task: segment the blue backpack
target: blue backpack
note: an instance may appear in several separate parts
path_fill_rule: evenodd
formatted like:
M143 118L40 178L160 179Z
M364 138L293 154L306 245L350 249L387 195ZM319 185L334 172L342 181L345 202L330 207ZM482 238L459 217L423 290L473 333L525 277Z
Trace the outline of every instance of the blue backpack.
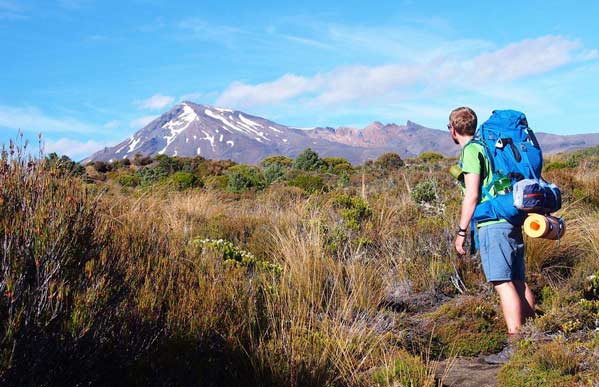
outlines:
M561 207L561 194L558 188L542 179L543 157L541 149L533 132L528 126L526 117L523 113L512 110L495 110L490 118L480 126L471 141L480 144L483 148L493 173L493 179L486 185L481 187L481 193L489 200L478 204L472 218L471 229L474 234L475 244L478 248L478 242L476 236L476 224L486 221L504 219L515 225L521 226L529 212L547 214L556 211Z

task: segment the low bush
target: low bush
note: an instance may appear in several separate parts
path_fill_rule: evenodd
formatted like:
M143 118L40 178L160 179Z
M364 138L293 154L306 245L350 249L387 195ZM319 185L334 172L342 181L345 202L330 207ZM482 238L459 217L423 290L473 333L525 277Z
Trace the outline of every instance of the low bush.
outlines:
M499 352L505 344L506 338L506 328L501 314L497 312L496 307L492 302L473 296L464 296L446 303L428 315L431 326L433 338L431 350L435 353L447 356L449 351L462 356L474 356Z
M229 177L225 175L219 175L217 176L210 176L206 177L204 183L205 187L212 189L214 189L223 191L227 189L228 184L229 180Z
M584 376L579 374L583 367L583 359L577 352L575 345L567 344L561 338L548 343L535 343L524 341L510 362L501 369L498 379L499 386L504 387L558 387L579 385L575 383L584 381Z
M188 172L184 172L180 171L181 172L176 172L169 177L169 183L176 189L180 191L183 190L196 187L200 187L203 185L201 179L193 174Z
M412 189L411 194L413 200L417 203L432 203L438 199L437 186L436 181L432 179L428 179L419 183Z
M424 152L420 154L417 158L417 159L428 163L429 162L435 162L443 159L446 157L442 154L437 152L429 151L428 152Z
M127 187L137 187L141 182L140 176L134 175L124 174L126 175L121 175L117 178L117 182L122 186Z
M262 174L258 168L243 164L230 167L228 171L228 177L227 190L230 192L239 193L253 188L258 189L264 188L265 184Z
M314 193L319 192L326 191L327 188L321 176L310 174L303 174L301 173L296 175L288 181L289 185L301 188L303 190L308 193Z
M399 154L392 152L381 154L374 163L376 167L388 171L392 171L398 169L403 166L404 166L404 162L401 158Z
M554 161L544 166L543 172L548 172L554 170L558 170L572 167L573 166L569 164L564 162L558 161Z
M146 187L157 183L167 178L168 176L168 172L160 168L154 167L146 167L139 169L136 173L136 175L139 179L140 185Z
M274 164L279 164L280 166L290 168L293 164L293 159L289 157L281 155L274 155L276 156L271 156L267 157L260 162L260 165L265 169Z
M285 168L282 164L273 162L269 164L264 170L264 174L265 180L267 184L271 184L276 181L281 180L285 177Z
M362 222L369 218L372 214L372 210L366 201L361 197L344 194L340 194L333 199L334 206L338 208L343 219L345 227L351 230L357 231L362 227Z
M411 355L406 352L401 352L393 361L391 365L376 371L373 376L373 385L378 386L408 386L433 387L437 385L434 375L426 365L419 357Z
M319 157L319 155L310 148L308 148L298 155L293 164L293 168L306 171L316 171L325 165L324 161Z

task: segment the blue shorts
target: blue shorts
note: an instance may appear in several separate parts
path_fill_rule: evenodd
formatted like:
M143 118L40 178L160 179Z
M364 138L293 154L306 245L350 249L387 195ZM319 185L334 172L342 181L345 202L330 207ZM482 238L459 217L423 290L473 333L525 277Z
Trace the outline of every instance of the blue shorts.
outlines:
M524 242L521 227L505 222L483 226L478 230L480 253L484 273L488 282L495 281L503 281L516 280L525 281Z

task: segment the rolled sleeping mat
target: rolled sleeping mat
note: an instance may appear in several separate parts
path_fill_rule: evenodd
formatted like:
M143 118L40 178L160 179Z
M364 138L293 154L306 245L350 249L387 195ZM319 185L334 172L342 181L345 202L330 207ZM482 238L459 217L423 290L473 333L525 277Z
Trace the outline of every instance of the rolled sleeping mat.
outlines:
M463 178L463 172L461 168L457 165L453 165L449 168L449 172L455 179L459 180Z
M525 220L523 227L525 233L532 238L542 238L555 240L563 237L565 230L565 223L560 219L549 215L533 214L529 214Z

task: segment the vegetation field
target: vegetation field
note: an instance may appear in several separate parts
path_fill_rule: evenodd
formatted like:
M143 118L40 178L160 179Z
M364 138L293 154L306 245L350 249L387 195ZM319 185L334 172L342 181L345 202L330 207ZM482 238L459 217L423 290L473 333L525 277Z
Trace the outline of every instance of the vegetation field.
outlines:
M54 154L31 158L23 145L10 144L3 149L0 159L0 384L10 385L363 386L442 386L438 361L457 356L478 356L499 351L505 344L505 327L494 291L485 283L477 255L460 258L452 248L462 194L447 171L456 161L431 152L406 161L391 152L357 167L340 158L322 158L309 149L294 159L280 156L266 158L259 167L197 158L145 157L82 165ZM596 386L599 379L599 148L547 157L544 178L562 187L567 234L561 241L527 240L527 278L538 300L537 316L526 324L514 359L500 370L499 386Z

